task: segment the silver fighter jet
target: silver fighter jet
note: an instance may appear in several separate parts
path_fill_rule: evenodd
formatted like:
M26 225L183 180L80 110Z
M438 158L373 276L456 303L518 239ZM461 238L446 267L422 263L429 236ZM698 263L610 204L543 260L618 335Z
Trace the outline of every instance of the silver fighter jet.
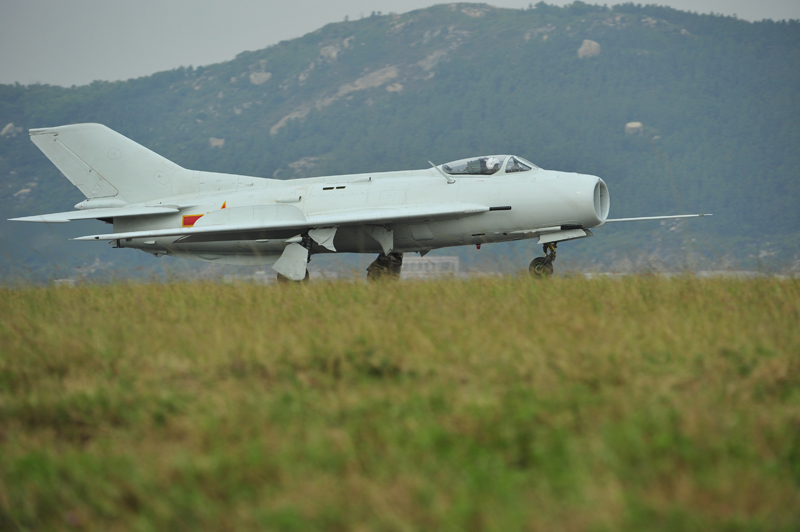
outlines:
M15 218L19 221L57 223L85 219L98 219L113 224L113 233L79 237L74 240L111 241L115 247L139 249L152 254L239 265L270 264L283 282L308 280L307 264L314 253L378 253L378 258L368 267L368 279L399 276L404 253L415 252L423 255L434 249L538 238L546 256L533 259L528 269L534 276L552 275L557 243L592 236L591 229L611 222L696 217L704 214L618 219L608 219L610 201L607 183L595 176L541 169L526 159L513 155L493 155L468 158L419 170L341 175L289 180L281 180L190 170L182 167L101 124L78 124L30 130L31 140L88 199L75 205L76 211Z

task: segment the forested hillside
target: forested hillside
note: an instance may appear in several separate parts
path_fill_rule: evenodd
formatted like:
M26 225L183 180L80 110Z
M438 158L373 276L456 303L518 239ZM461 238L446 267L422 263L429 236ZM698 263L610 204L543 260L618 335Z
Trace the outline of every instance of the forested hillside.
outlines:
M566 245L563 254L585 265L612 267L622 259L675 265L786 268L800 261L800 29L800 21L751 23L728 17L692 14L663 7L627 5L606 8L577 2L563 9L540 3L527 10L498 9L482 4L454 4L331 24L305 36L209 66L181 68L123 82L97 82L81 87L0 85L0 202L3 218L71 209L83 197L28 140L27 128L99 121L188 168L288 179L326 174L416 168L478 154L517 153L544 167L603 176L611 189L611 217L698 212L713 212L715 217L674 224L655 222L597 229L595 238ZM131 251L63 241L67 237L96 232L102 222L71 223L59 227L1 222L0 235L5 272L75 266L100 260L149 267L161 260ZM539 247L530 242L494 250L536 256Z

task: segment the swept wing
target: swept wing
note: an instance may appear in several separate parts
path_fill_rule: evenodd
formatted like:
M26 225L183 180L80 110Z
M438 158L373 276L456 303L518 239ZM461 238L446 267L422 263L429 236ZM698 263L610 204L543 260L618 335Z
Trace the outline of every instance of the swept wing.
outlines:
M491 208L480 204L455 203L447 203L363 209L355 209L305 216L300 210L288 205L277 204L226 209L217 211L220 224L216 224L211 215L204 216L194 227L137 231L83 236L72 240L111 240L133 238L153 238L158 237L208 235L242 232L316 228L337 226L375 224L387 224L407 221L451 218L488 212ZM244 217L240 210L247 210L251 212L258 210L267 211L277 216L265 217L258 221L236 222ZM228 223L223 223L222 216L228 217Z
M37 215L10 219L10 221L17 221L47 223L66 223L71 221L110 218L115 218L135 216L146 216L164 214L173 214L179 212L178 207L160 206L144 206L140 207L102 208Z

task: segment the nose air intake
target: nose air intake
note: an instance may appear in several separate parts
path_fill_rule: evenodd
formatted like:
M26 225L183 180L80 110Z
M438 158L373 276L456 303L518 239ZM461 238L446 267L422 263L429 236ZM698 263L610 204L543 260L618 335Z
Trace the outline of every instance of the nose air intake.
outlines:
M605 222L609 213L610 201L608 188L602 179L598 179L594 189L594 211L600 222Z

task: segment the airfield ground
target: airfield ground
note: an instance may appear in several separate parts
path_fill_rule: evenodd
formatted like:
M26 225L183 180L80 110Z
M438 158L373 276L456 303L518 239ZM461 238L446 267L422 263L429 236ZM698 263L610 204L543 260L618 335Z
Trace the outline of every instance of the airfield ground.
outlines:
M0 289L0 530L557 530L798 530L800 524L800 280L632 276L619 279L554 278L544 282L512 277L375 284L320 281L309 286L201 283L114 284Z

